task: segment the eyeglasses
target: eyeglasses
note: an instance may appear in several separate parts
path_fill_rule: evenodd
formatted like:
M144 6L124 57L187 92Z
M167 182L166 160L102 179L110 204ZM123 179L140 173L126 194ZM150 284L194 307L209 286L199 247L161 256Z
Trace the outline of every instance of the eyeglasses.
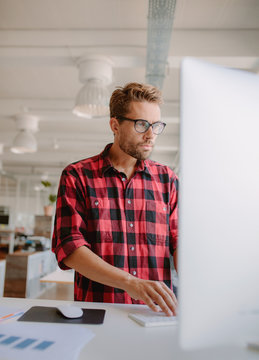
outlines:
M158 135L162 133L166 125L165 123L159 121L152 124L150 123L146 120L140 119L136 119L136 120L125 117L119 116L115 117L119 120L124 120L134 122L134 126L135 130L139 133L143 133L147 132L150 127L152 127L152 130L153 134Z

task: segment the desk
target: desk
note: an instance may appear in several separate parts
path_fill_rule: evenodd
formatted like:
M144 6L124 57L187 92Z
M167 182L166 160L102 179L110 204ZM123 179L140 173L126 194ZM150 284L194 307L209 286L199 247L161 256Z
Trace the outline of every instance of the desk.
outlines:
M58 267L55 271L48 274L44 276L39 280L42 282L50 282L66 284L74 284L74 270L62 270L59 268Z
M139 310L139 305L131 305L77 302L78 305L85 308L102 308L106 309L105 321L103 325L85 325L95 333L94 339L84 347L79 356L78 360L143 360L158 360L162 358L166 360L252 360L259 359L259 352L250 351L240 345L240 347L221 347L196 351L182 351L179 347L177 341L177 326L152 328L144 328L128 318L128 312L138 308ZM33 306L54 306L70 303L65 301L25 299L5 298L1 298L1 305L7 305L27 309ZM73 335L71 334L71 342Z

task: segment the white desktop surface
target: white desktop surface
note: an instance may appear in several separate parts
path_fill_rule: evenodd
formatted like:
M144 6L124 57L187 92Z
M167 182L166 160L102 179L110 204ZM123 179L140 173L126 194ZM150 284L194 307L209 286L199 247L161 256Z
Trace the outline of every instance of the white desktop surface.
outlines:
M84 308L101 308L106 309L105 319L103 325L84 325L95 333L95 337L84 347L79 356L78 360L144 360L170 360L241 360L259 359L259 351L255 351L249 350L242 346L233 346L213 348L193 351L184 351L180 349L177 340L177 326L160 327L152 328L144 328L128 318L128 313L136 308L139 309L139 305L110 304L104 303L93 303L77 302L76 304ZM55 307L59 304L67 304L73 302L52 300L28 299L6 298L0 298L1 307L5 305L20 308L28 309L32 306L51 306ZM73 334L71 334L71 342L73 338ZM5 359L0 355L1 360Z

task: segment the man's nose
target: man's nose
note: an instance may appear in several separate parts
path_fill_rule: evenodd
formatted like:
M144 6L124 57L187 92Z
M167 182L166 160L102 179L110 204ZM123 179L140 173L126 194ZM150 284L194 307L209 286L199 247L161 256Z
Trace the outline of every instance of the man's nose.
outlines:
M144 133L145 138L150 139L152 139L156 137L157 136L153 133L152 126L150 126L148 130Z

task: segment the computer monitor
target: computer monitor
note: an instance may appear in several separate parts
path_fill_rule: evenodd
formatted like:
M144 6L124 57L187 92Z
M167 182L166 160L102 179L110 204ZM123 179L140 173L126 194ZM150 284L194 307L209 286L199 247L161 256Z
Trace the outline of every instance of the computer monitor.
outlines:
M248 340L259 340L259 76L252 73L222 67L187 57L182 63L181 72L180 171L179 216L179 338L181 347L188 349L224 344L244 343Z

